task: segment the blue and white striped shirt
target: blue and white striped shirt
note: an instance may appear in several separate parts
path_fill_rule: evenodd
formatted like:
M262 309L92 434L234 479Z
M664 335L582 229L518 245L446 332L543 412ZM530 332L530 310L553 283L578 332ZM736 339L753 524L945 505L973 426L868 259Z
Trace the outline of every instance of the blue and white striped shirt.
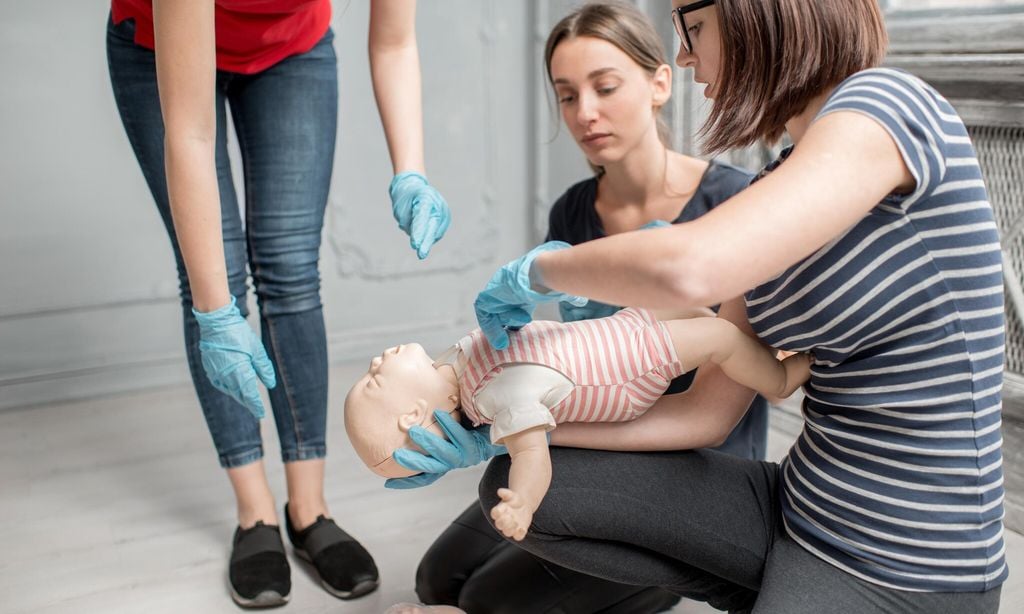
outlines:
M811 553L857 577L896 589L930 591L985 591L1002 583L1008 575L1004 557L1000 415L1004 348L1003 286L999 237L977 158L962 121L944 98L916 77L896 69L869 69L853 75L836 88L817 117L838 111L853 111L873 118L891 134L917 183L912 194L887 197L854 226L804 260L746 294L748 318L761 340L772 347L813 352L816 358L804 405L805 427L783 463L782 510L788 533Z

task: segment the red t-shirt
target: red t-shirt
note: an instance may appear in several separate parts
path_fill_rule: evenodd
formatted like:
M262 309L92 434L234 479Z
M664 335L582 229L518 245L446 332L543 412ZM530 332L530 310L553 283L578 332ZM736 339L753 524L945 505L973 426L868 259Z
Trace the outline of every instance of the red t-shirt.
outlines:
M247 74L253 74L266 69L287 57L309 51L324 35L329 27L331 16L331 0L215 0L216 63L219 70ZM113 22L118 23L126 19L134 19L136 26L135 43L150 49L154 49L154 38L152 0L110 0Z

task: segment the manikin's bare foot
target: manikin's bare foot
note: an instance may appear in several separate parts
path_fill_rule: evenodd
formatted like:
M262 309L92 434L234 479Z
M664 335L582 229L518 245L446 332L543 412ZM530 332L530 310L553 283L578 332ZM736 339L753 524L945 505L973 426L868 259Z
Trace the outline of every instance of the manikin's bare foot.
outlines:
M810 379L810 368L813 363L814 359L813 355L806 353L798 353L785 358L782 362L786 375L786 381L785 388L779 396L782 398L787 398Z
M524 498L518 493L509 489L502 488L497 491L502 502L492 508L491 516L496 526L505 536L520 542L525 536L532 520L532 511L527 508Z
M405 602L391 605L383 614L466 614L465 611L455 607L443 605L436 605L430 606Z

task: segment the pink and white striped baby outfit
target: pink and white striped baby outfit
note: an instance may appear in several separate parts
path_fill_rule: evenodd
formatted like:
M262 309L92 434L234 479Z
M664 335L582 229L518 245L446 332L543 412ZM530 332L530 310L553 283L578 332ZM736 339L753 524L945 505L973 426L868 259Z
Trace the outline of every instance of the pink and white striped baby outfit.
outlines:
M549 367L565 375L574 385L571 393L551 409L555 422L611 422L631 420L645 412L666 390L671 380L684 372L673 345L666 326L647 311L627 307L610 317L572 322L536 321L509 335L509 348L495 351L478 329L469 335L470 343L461 344L467 362L459 380L462 409L475 425L488 421L476 410L475 395L502 371L502 366L514 363L530 363Z

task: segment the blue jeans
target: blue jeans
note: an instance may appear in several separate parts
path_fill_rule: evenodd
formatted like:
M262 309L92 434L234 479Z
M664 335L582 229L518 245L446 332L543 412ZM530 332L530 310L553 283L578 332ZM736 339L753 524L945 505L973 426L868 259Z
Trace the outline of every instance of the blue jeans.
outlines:
M311 51L288 58L256 75L216 72L216 160L228 285L246 317L247 273L251 275L259 307L262 338L277 373L278 385L269 392L284 462L322 458L326 455L327 362L326 339L320 295L319 249L334 156L338 100L336 59L330 30ZM195 388L222 466L228 468L255 462L263 457L259 422L241 405L211 386L201 364L198 326L191 312L192 297L170 210L164 166L164 130L157 88L154 52L134 43L135 22L126 20L116 26L108 16L107 49L110 78L121 119L170 238L177 264L187 358ZM238 138L245 181L244 225L231 175L227 144L227 110L229 106Z

